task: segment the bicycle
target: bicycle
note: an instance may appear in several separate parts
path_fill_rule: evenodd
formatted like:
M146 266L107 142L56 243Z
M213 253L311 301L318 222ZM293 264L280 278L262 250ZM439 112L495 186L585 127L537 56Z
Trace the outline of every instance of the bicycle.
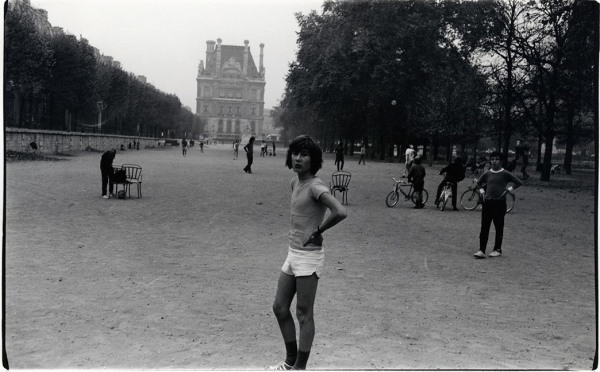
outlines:
M452 183L450 182L445 182L445 183L441 192L440 197L440 198L436 207L438 208L442 211L444 211L447 203L452 197Z
M405 201L411 200L415 205L417 204L416 197L413 186L414 185L407 183L403 179L397 180L393 177L394 182L393 190L387 195L386 200L386 205L389 207L394 207L398 202L400 198L400 192L405 197ZM426 203L428 199L428 194L427 190L423 189L422 194L422 204ZM409 187L408 193L404 191L403 188L407 188L405 187Z
M460 202L461 206L466 210L473 210L484 203L483 195L479 191L476 187L477 181L475 177L471 186L461 195ZM506 212L508 213L514 209L515 203L515 196L514 192L509 191L505 190L502 196L506 196L507 209Z

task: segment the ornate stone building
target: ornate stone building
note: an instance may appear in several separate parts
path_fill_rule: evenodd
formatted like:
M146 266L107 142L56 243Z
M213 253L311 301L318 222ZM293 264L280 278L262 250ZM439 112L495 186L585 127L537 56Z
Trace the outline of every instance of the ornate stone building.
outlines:
M263 65L263 52L264 44L260 43L260 56L258 69L251 54L248 40L244 40L244 46L222 45L222 41L219 37L216 43L211 40L207 41L206 61L200 61L197 78L197 99L196 114L205 120L204 135L221 140L241 139L242 135L256 135L258 140L263 137L265 72Z

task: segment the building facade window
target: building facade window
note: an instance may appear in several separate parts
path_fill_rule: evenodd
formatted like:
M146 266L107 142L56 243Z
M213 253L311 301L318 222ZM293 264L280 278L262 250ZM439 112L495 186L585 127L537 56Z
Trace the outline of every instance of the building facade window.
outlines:
M241 124L239 119L235 121L235 133L241 133Z
M218 123L218 127L217 132L219 133L223 133L223 120L219 120Z
M208 106L208 104L204 104L203 108L203 112L208 113L209 104Z
M252 106L251 111L252 111L252 115L255 116L256 114L256 107L254 106Z
M256 133L256 125L254 121L251 121L250 125L251 129L251 133L254 134Z
M227 120L227 133L232 133L232 124L231 120Z

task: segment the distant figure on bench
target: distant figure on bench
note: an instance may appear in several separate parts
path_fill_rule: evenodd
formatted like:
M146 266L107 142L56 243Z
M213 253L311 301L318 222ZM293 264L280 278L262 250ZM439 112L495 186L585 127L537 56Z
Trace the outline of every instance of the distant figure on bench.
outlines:
M37 143L34 141L33 140L30 144L31 149L32 149L34 154L37 154L38 148Z

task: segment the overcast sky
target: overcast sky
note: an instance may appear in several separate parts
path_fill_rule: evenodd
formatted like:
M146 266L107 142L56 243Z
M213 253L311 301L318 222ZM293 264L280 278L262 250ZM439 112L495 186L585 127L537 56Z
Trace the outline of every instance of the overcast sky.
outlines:
M297 23L293 13L300 12L307 15L312 9L320 13L322 0L73 0L30 0L33 7L47 10L50 23L78 37L84 37L103 54L110 56L121 63L123 70L145 76L148 82L164 92L177 95L183 104L190 107L195 114L196 84L197 68L201 59L205 62L206 41L221 38L224 45L244 45L244 40L248 40L251 51L258 68L260 48L259 44L264 43L264 64L266 71L265 108L270 108L278 104L284 90L289 63L295 60Z

